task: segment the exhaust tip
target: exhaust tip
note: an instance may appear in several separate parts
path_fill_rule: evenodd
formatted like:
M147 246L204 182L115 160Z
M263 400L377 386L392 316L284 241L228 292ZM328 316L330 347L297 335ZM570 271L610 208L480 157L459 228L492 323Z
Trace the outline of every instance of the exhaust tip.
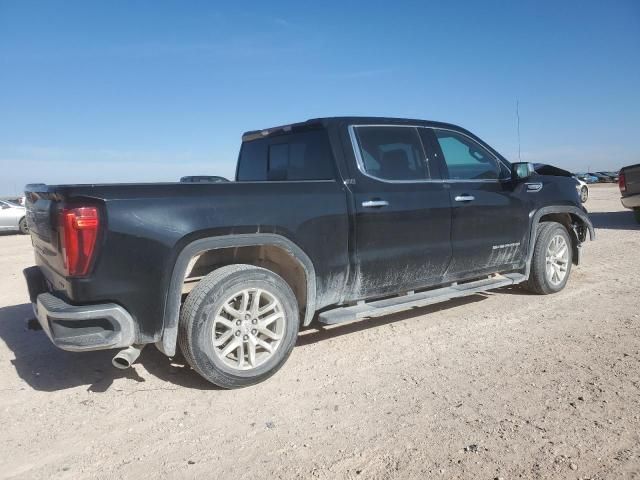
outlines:
M112 360L112 365L116 368L123 370L131 367L132 364L136 361L139 356L144 345L133 345L123 350L122 350L115 355Z
M123 370L128 368L132 365L131 364L127 359L116 355L112 360L112 365L116 368Z

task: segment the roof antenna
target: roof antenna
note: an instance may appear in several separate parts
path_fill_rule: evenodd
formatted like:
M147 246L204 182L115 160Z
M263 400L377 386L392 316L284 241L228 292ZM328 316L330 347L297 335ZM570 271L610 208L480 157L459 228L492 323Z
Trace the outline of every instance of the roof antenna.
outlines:
M519 105L519 101L520 100L516 99L516 106L517 126L518 150L518 161L521 162L521 147L520 130L520 126Z

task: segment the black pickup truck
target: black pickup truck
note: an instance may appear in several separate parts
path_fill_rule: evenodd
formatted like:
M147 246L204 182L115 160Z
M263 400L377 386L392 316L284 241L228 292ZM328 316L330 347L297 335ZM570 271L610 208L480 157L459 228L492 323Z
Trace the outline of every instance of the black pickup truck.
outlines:
M226 388L246 386L268 378L284 364L296 342L298 331L313 321L332 324L381 315L518 283L535 293L551 294L564 288L573 264L579 264L581 244L595 232L579 199L571 173L553 167L519 163L512 164L475 135L455 125L428 121L386 118L339 117L318 119L244 134L234 182L222 183L113 184L48 186L40 183L26 187L27 217L37 265L25 270L31 300L41 325L56 346L70 351L122 348L113 360L115 366L126 367L134 361L143 345L153 343L168 356L175 355L178 343L189 364L209 381Z

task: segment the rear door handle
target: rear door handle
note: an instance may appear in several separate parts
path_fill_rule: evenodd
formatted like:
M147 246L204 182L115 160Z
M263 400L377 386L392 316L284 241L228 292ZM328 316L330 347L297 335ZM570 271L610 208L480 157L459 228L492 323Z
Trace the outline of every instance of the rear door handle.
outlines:
M459 195L455 197L454 200L458 202L469 202L475 200L475 197L470 195Z
M368 200L370 201L366 201L362 202L362 207L367 208L376 208L385 207L389 205L389 202L388 202L384 200Z

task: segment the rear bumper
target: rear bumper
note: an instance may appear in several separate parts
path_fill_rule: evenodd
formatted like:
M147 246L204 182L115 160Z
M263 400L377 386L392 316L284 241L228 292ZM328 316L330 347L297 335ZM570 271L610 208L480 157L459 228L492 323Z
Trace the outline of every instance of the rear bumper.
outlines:
M630 209L636 208L640 208L640 194L631 194L633 195L625 196L621 197L621 202L624 207Z
M117 304L109 303L105 304L74 306L46 291L46 283L39 267L31 267L24 270L35 314L40 324L54 345L64 350L75 351L86 351L128 347L134 343L136 332L134 320L126 310Z

